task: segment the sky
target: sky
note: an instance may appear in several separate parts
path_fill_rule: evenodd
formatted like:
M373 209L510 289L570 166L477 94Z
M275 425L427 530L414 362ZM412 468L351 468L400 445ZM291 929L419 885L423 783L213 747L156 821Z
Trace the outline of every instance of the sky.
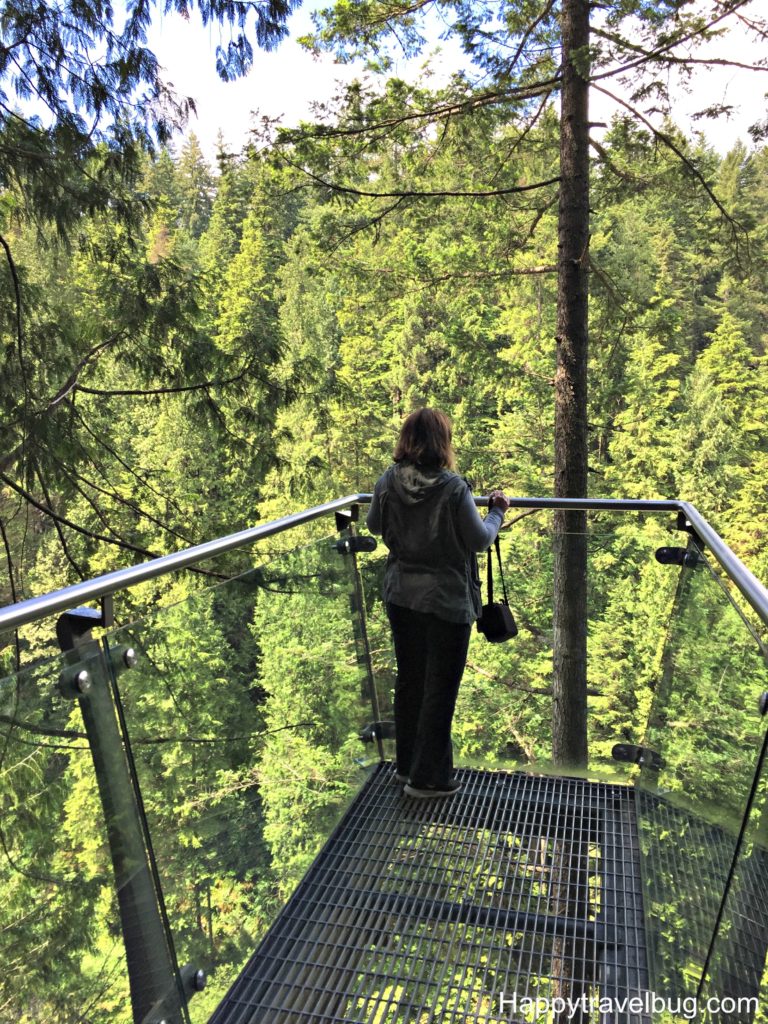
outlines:
M272 52L255 51L254 66L248 76L235 82L222 83L215 71L216 44L227 44L229 31L216 24L203 28L194 18L187 22L173 14L157 17L148 43L179 94L194 97L198 111L186 131L196 133L208 158L213 159L217 136L220 130L228 146L237 151L245 144L255 116L281 117L287 126L311 117L311 102L330 99L340 83L347 83L362 75L362 66L336 64L330 54L315 58L295 41L311 30L311 11L321 0L308 0L289 20L290 36ZM725 154L739 138L749 145L748 126L765 116L768 73L720 67L700 69L692 81L689 95L676 88L675 119L687 131L702 130L717 151ZM734 36L729 41L712 44L712 55L734 57L745 64L764 56L764 49L744 36ZM433 61L437 79L461 66L464 57L455 43L435 41L441 52ZM731 119L720 118L715 122L692 122L688 116L695 110L717 102L729 102L741 108ZM616 105L592 91L590 116L593 121L609 120ZM424 60L423 56L416 61L397 64L394 71L406 78L415 78Z

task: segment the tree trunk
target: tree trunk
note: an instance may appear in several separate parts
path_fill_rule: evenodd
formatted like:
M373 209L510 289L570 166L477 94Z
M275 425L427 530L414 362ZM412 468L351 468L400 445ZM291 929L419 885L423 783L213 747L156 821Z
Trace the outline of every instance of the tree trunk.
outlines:
M558 226L557 363L555 381L555 497L587 497L587 386L589 191L588 59L589 31L589 6L587 0L562 0L563 86L561 96L561 175ZM554 659L553 756L556 763L565 767L582 767L587 762L586 689L586 600L587 570L586 513L564 511L555 513L554 530Z
M588 0L563 0L561 17L563 84L561 96L560 177L558 226L557 362L555 382L555 497L577 498L587 496L587 378L589 199L588 83L586 78L589 25ZM587 586L586 513L563 511L554 513L554 610L553 755L555 763L569 770L587 765L587 646L586 642ZM559 836L554 846L550 890L550 910L554 913L585 919L588 910L589 878L588 842L577 827L575 834ZM553 942L551 966L552 996L577 1002L590 991L591 974L585 941L558 939ZM581 1010L571 1019L568 1013L555 1014L556 1024L589 1019Z

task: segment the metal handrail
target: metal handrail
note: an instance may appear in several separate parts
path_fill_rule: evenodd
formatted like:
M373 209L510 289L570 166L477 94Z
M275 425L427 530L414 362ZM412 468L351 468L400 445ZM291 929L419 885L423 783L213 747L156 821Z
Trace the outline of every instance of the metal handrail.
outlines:
M93 601L165 574L187 568L207 559L251 544L357 504L369 504L373 495L369 493L359 493L346 496L254 527L97 577L48 594L28 599L0 609L0 632L17 628L89 601ZM509 504L511 508L554 510L672 512L682 514L700 539L705 543L724 571L764 623L768 627L768 589L750 572L692 504L677 500L527 498L512 497ZM488 506L488 496L479 496L474 499L478 506Z
M729 578L748 602L764 624L768 627L768 589L749 570L692 504L681 501L678 506L696 534L709 550Z
M26 600L0 609L0 631L17 628L48 616L115 593L163 575L193 566L203 561L256 542L361 502L365 496L349 495L279 519L141 563L81 582L60 590Z

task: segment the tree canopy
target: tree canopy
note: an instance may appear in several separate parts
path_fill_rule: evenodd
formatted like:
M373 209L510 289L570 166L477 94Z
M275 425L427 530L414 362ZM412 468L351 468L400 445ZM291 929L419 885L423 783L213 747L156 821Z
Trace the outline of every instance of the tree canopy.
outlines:
M101 1L68 4L34 3L29 0L4 0L0 22L0 188L20 193L14 213L53 222L62 233L71 228L83 213L116 204L126 216L131 210L131 189L136 180L138 156L168 142L194 109L193 99L177 96L163 80L157 59L145 43L156 5L142 0L127 5L124 13ZM198 16L204 25L216 21L232 28L227 47L217 46L216 67L221 78L228 81L247 72L253 64L254 44L270 50L286 35L286 18L295 5L291 0L234 3L229 0L175 1L165 6L187 18Z

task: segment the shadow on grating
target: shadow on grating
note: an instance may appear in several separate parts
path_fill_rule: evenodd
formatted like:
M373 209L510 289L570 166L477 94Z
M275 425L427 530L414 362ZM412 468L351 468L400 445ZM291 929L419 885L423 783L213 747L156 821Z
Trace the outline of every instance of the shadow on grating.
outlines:
M210 1024L249 1024L290 1021L395 1024L401 1022L506 1022L523 1019L524 1001L559 997L592 1001L592 1010L580 1019L599 1021L599 1000L639 996L648 989L638 846L634 822L633 791L625 787L568 778L463 769L457 773L464 786L457 795L447 800L416 801L404 796L391 764L382 764L374 773L213 1016Z

